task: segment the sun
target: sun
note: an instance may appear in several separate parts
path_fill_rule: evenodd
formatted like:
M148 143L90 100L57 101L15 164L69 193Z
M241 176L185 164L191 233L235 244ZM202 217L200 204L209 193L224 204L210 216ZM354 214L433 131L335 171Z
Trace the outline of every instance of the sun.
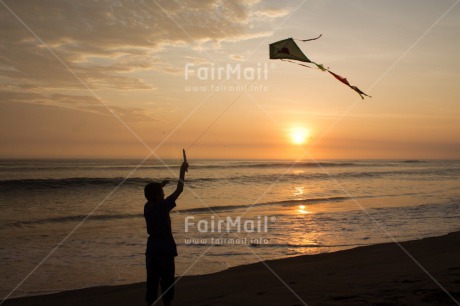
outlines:
M291 142L296 145L301 145L306 143L310 135L310 131L308 129L300 127L295 127L290 130L290 134Z

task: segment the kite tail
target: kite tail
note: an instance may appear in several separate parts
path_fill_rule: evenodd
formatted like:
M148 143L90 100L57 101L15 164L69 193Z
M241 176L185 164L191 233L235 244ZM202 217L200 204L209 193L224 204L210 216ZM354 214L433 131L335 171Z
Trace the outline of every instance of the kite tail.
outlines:
M363 95L368 97L373 98L369 95L368 95L359 89L358 87L354 86L349 86L358 93L362 99L364 99Z
M324 71L328 71L328 68L326 68L322 65L324 64L319 64L315 62L312 61L312 63L316 65L318 68L319 69L324 72Z
M306 42L311 41L319 39L322 35L321 33L318 37L309 39L303 39L305 40L299 39L294 39L299 41Z
M344 84L348 86L359 94L362 99L364 99L364 96L371 97L371 96L366 94L357 87L350 84L347 79L329 70L327 71L332 75L338 80Z

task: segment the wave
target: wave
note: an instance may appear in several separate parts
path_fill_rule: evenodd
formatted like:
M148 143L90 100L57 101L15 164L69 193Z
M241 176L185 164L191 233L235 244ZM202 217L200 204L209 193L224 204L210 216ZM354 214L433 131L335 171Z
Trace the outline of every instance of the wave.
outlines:
M256 207L269 206L277 206L275 205L284 206L296 206L302 204L309 204L329 202L344 201L352 198L348 197L328 197L326 198L316 198L297 200L288 200L268 202L251 204L236 205L216 206L201 207L197 208L183 209L177 210L176 213L190 213L219 212L236 210L244 208Z
M198 214L209 213L210 215L218 213L233 211L246 208L269 206L274 206L293 207L303 204L310 205L334 202L338 202L355 199L391 197L397 196L418 194L420 193L405 194L366 196L342 197L335 197L313 198L297 200L286 200L260 203L240 205L213 206L183 209L177 208L171 212L175 215L190 214ZM80 222L87 218L87 221L106 221L144 218L142 213L134 214L103 214L99 215L95 214L89 215L73 215L21 221L17 221L1 225L0 228L19 228L37 225L44 225L52 223ZM460 216L457 214L459 206L458 202L454 201L451 203L445 204L442 211L439 210L439 204L424 204L416 206L389 208L394 211L404 211L408 213L412 213L419 211L428 211L432 209L439 213L443 214L443 218L459 218ZM377 211L390 209L387 207L372 209ZM326 221L326 219L318 216L318 220ZM415 217L411 214L411 220ZM336 219L330 219L331 222ZM445 216L446 214L451 216ZM428 217L424 216L424 219Z
M12 190L33 190L37 189L41 190L46 189L72 188L85 187L114 187L119 185L128 186L134 186L139 187L144 186L148 183L156 181L168 180L173 184L177 179L175 178L167 177L156 180L148 178L137 177L131 178L113 177L115 178L91 177L72 177L74 178L50 179L52 178L44 179L28 179L6 180L0 181L1 191ZM194 183L203 183L223 180L216 178L206 178L187 179L187 184Z
M42 225L52 223L78 222L84 221L86 217L89 220L98 221L115 220L126 219L139 218L143 218L143 214L114 214L110 215L90 215L92 216L84 215L77 215L47 218L31 220L23 221L18 221L11 223L3 225L2 227L12 227L16 228L21 227L33 225Z
M260 163L254 162L256 163L249 163L233 164L235 165L230 164L223 167L238 168L278 168L291 167L296 168L301 167L308 168L315 167L313 168L320 167L342 167L361 166L361 164L349 162L290 162L264 162ZM217 167L221 168L223 166L217 165L208 165L207 167L211 166L217 168Z
M73 187L71 188L88 186L93 187L103 186L112 187L122 184L145 184L151 180L140 178L133 178L125 179L120 177L112 178L105 178L73 177L74 178L52 179L28 179L8 180L0 181L0 187L12 190L19 189L23 190L42 189L51 189Z
M422 165L445 163L458 163L458 161L427 161L412 159L406 160L380 160L332 161L317 161L319 162L305 161L296 162L290 161L229 161L217 160L213 161L199 160L194 161L191 165L191 169L197 170L228 169L248 169L252 168L256 169L281 168L289 169L328 168L354 168L358 169L363 168L382 168L396 166L406 166L424 164ZM38 161L32 162L8 160L0 160L0 170L19 172L44 172L49 171L53 172L84 171L131 171L135 170L140 172L159 170L171 170L175 171L180 168L180 163L175 161L166 160L164 164L156 162L153 165L152 162L142 165L132 161L124 161L116 162L112 161L93 162L89 161L85 162L57 161Z
M257 246L272 248L323 248L327 248L346 247L350 247L363 246L370 245L368 244L359 243L349 244L338 244L334 245L322 244L293 244L289 243L281 244L272 243L268 244L251 244L251 246L254 246L259 247Z
M278 173L260 173L236 175L232 175L225 177L210 177L188 178L187 183L191 188L206 187L206 185L213 183L224 184L222 183L243 184L251 183L260 184L285 181L294 182L301 180L319 180L342 179L360 179L377 178L399 176L413 176L414 179L422 179L427 178L432 180L434 176L441 177L448 177L460 175L460 168L423 168L419 169L404 169L385 171L362 171L306 172L295 173L291 172L286 174ZM121 177L73 177L58 179L51 178L41 179L30 179L0 180L0 191L44 190L48 189L52 190L61 188L110 187L112 188L121 185L125 187L134 187L139 188L150 182L155 181L150 178L140 177L125 178ZM168 179L173 185L178 178L170 177L159 177L158 180Z
M51 171L72 170L133 170L137 168L140 170L159 169L180 169L180 163L169 164L139 165L135 163L112 164L108 163L75 163L77 164L68 163L26 164L11 163L0 163L0 168L7 170L28 171L43 171L47 170ZM190 166L194 169L211 169L234 168L287 168L291 167L296 168L340 167L383 166L381 163L345 162L303 162L281 161L258 162L254 161L244 161L240 162L236 161L205 163L198 161Z
M311 204L323 202L343 201L349 199L348 197L331 197L327 198L316 198L300 200L282 201L278 201L243 205L213 206L195 208L185 209L177 209L172 212L175 214L182 214L187 213L192 214L209 212L210 213L214 213L228 211L232 211L244 208L266 206L272 206L276 205L285 206L295 206L301 204ZM52 223L77 222L83 221L86 217L90 221L106 221L128 219L139 218L143 218L143 214L139 213L140 214L120 214L86 215L74 215L39 219L23 221L18 221L3 225L2 227L21 227L33 225L42 225Z

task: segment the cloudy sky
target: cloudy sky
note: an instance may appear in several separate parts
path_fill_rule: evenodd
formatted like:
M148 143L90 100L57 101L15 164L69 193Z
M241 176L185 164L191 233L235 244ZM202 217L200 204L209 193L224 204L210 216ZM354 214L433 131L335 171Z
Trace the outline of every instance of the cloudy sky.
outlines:
M189 156L199 158L298 158L305 155L317 158L460 158L460 38L460 0L409 0L405 1L353 0L280 1L238 0L194 0L184 1L156 0L94 1L50 0L28 1L0 0L0 158L143 158L153 150L159 157L180 158L180 148L189 148ZM285 62L268 60L268 44L289 37L307 39L321 35L321 39L298 43L308 57L343 76L373 97L363 100L354 92L326 73ZM306 130L305 141L297 145L291 138L293 129ZM228 68L246 71L248 75L234 73L227 77ZM224 73L216 77L219 66Z

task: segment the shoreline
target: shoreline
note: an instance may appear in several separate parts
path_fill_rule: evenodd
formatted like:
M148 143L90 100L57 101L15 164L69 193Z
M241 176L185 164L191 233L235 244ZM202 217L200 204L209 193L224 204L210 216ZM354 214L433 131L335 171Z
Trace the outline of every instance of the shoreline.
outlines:
M416 263L395 243L378 244L316 255L303 255L233 267L216 273L183 277L176 283L176 297L174 305L348 305L459 305L460 297L460 231L441 236L426 238L399 243L421 266ZM93 287L50 294L15 298L4 301L1 305L144 305L145 282L125 285ZM424 273L423 268L430 274Z

